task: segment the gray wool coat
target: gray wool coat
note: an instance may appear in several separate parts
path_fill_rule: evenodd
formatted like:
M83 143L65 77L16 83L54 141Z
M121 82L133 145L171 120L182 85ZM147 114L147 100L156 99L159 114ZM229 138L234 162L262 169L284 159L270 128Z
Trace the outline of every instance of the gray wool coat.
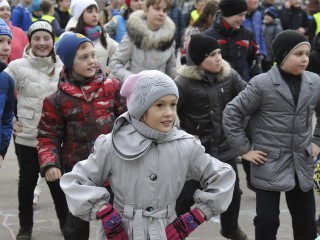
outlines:
M275 191L287 191L292 189L296 185L295 178L296 174L302 191L307 191L313 188L313 178L314 162L311 154L312 148L311 141L320 146L320 77L316 74L306 71L302 75L301 88L297 105L295 105L292 95L287 84L282 78L278 69L275 65L271 70L252 79L244 90L232 101L227 105L224 111L223 125L229 142L238 153L238 155L242 155L252 149L261 150L267 153L267 161L263 164L255 165L251 163L251 181L254 186L261 189ZM246 116L251 116L252 138L252 146L249 142L241 125L241 119ZM315 111L317 116L317 121L313 137L312 136L312 117Z
M122 218L122 222L130 240L166 240L165 227L176 218L175 209L175 202L186 180L193 179L200 181L204 191L197 190L194 195L196 205L205 215L207 219L226 210L231 202L235 178L235 173L230 166L204 153L204 149L194 137L181 130L174 128L172 132L162 140L155 141L145 137L137 132L131 123L129 115L125 113L116 120L113 132L107 135L102 135L95 141L94 153L90 155L88 159L80 162L75 165L72 172L64 174L60 182L62 188L66 195L69 208L72 214L87 221L95 220L97 212L102 205L107 203L109 199L109 194L103 186L104 181L110 181L115 196L113 205L118 211ZM97 239L107 239L101 226L100 233Z
M129 75L138 73L144 70L158 70L168 75L172 78L174 78L176 74L175 41L174 43L175 33L175 25L169 17L166 17L163 25L158 31L152 31L148 28L147 23L142 10L139 10L131 14L127 22L127 33L120 43L117 51L113 55L109 63L109 66L111 70L111 75L123 82L124 82Z

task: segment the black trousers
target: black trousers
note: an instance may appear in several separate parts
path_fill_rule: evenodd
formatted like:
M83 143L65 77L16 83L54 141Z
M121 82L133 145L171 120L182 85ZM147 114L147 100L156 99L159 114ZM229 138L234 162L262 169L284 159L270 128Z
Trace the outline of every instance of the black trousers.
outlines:
M313 240L317 237L315 217L315 201L313 188L305 193L300 188L296 178L297 185L293 189L285 193L287 205L292 218L292 224L294 239L297 240ZM279 216L280 212L279 208L280 196L280 192L269 191L258 189L256 191L256 217L254 218L255 232L255 240L275 240L276 238L278 228L280 224Z
M18 150L20 164L18 193L19 209L19 214L20 226L27 227L33 227L33 196L35 187L37 183L38 176L40 168L39 163L38 157L38 153L36 148L23 145L17 144L17 152ZM60 220L65 220L68 213L68 208L65 196L60 186L60 180L52 182L47 182L51 194L54 202L57 216Z
M234 189L233 196L231 203L226 211L220 215L221 227L222 232L227 235L232 234L237 230L238 226L238 220L240 208L241 197L241 193L239 185L239 180L236 159L231 160L226 163L230 164L236 173L236 180ZM176 205L176 212L178 216L190 211L191 207L194 203L193 196L196 189L201 189L199 182L192 180L186 182L177 200Z

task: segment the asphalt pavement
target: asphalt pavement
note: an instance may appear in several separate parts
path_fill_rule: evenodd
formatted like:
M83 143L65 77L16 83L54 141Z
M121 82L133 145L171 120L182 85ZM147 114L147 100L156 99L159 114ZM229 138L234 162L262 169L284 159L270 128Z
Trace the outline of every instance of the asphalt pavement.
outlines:
M16 157L14 153L13 144L11 144L4 162L0 171L0 219L1 223L0 230L0 240L14 240L19 228L17 191L18 189L18 173L19 169ZM57 216L56 218L53 202L48 188L45 184L38 205L34 206L34 224L32 240L62 240L63 238L60 231ZM239 221L240 226L250 239L254 240L254 234L253 219L255 215L255 194L246 187L244 173L241 164L238 164L238 168L240 177L240 184L243 191ZM190 235L189 240L194 240L198 239L205 240L221 240L225 239L220 234L220 221L218 215L209 221L201 225L195 232ZM282 193L280 207L281 212L280 217L281 222L278 232L278 240L284 240L293 239L291 224L291 218L285 200L284 196ZM94 240L96 235L96 231L101 222L96 221L91 223L90 240ZM320 196L316 195L317 217L320 212Z

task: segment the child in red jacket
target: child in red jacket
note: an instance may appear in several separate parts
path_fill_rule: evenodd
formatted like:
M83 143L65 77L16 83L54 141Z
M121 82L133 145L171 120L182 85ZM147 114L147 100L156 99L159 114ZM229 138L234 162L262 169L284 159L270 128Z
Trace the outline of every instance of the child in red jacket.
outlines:
M53 181L60 178L63 172L69 172L77 162L87 158L92 151L95 140L101 134L106 134L112 131L114 120L126 110L125 99L120 96L120 89L121 85L119 81L115 79L106 78L101 68L97 63L94 48L91 40L81 34L71 33L66 33L57 43L56 50L64 65L58 85L58 90L44 100L42 115L38 128L38 148L41 173L45 177L47 181ZM64 231L65 239L80 239L89 238L89 224L86 222L69 214Z

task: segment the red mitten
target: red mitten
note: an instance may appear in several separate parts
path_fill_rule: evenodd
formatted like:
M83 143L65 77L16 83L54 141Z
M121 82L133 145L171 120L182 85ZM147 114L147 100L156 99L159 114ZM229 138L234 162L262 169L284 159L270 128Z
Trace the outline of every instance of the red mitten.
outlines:
M100 210L97 214L97 218L102 220L101 221L108 240L128 240L128 237L126 232L125 231L121 222L121 218L116 209L113 208L112 205L108 204L106 208L102 210Z
M202 217L198 209L194 208L193 210L177 218L170 224L166 227L166 235L168 240L183 240L201 224L205 221L204 217Z

